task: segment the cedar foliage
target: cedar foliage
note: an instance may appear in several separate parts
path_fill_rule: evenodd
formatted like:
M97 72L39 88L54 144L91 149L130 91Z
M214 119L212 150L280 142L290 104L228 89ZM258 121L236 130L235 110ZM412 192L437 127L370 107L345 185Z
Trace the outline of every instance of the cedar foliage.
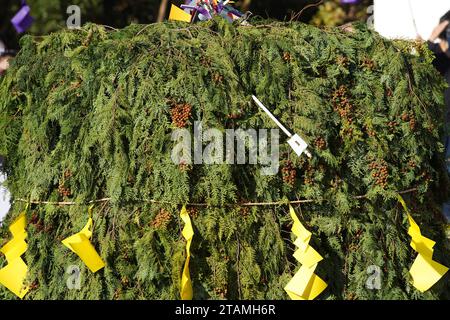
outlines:
M422 45L385 40L362 25L356 25L354 34L335 29L323 30L299 23L269 23L253 21L255 27L239 27L218 19L193 25L174 22L132 26L114 32L92 24L75 31L63 31L39 38L23 37L21 52L0 84L0 153L6 156L7 185L14 198L84 202L107 197L112 201L97 204L94 210L95 231L92 242L108 266L94 275L59 241L81 229L87 221L87 206L32 205L28 215L29 248L24 257L30 269L27 281L33 288L25 299L178 299L180 276L185 256L179 213L181 204L205 202L208 208L189 207L195 233L191 250L191 271L195 299L287 299L283 289L298 267L293 255L290 219L286 205L258 207L224 206L229 203L313 199L318 201L295 207L302 221L313 233L311 244L325 257L316 271L329 285L321 299L449 299L448 275L424 295L411 287L408 271L416 255L409 246L406 216L396 201L396 192L416 187L418 191L404 196L424 235L437 241L435 260L450 266L449 247L439 206L448 195L448 178L445 172L442 139L444 82L431 66L431 55ZM172 132L177 127L171 117L174 106L190 106L181 115L182 123L191 131L195 120L202 120L205 128L274 128L274 124L250 100L253 92L292 130L303 135L311 145L312 160L294 155L282 137L280 172L274 176L262 176L258 165L206 165L178 166L171 162ZM366 290L367 268L374 264L382 269L382 290ZM81 267L81 290L68 290L66 269L73 264ZM2 228L0 237L4 242L10 239L7 227L26 205L16 200ZM0 288L0 299L15 298L7 289ZM153 199L170 204L145 203L141 199ZM367 193L367 199L354 198Z

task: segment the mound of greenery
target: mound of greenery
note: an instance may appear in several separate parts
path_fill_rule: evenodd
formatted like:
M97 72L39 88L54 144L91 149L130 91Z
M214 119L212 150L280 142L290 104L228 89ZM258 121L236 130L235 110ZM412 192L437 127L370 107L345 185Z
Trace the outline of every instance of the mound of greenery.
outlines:
M433 299L450 297L448 275L423 295L410 285L409 271L416 254L409 245L408 221L396 198L401 191L424 235L437 241L434 259L449 267L450 258L440 206L448 195L448 178L445 172L442 141L444 82L431 65L431 55L421 44L391 43L359 24L350 33L337 29L323 30L299 23L260 23L250 27L235 26L218 19L199 24L169 23L131 26L117 32L92 24L78 30L68 30L41 37L23 37L21 52L0 84L0 152L4 156L7 185L15 202L1 229L0 237L5 243L11 237L6 226L25 208L27 199L39 202L72 202L76 205L34 203L27 212L28 249L24 257L29 269L28 282L32 289L24 299L178 299L186 246L178 213L185 203L188 207L195 233L192 243L190 269L195 299L288 299L284 288L300 264L294 259L287 200L312 200L295 206L302 222L314 233L310 244L324 257L315 272L329 284L320 299ZM171 138L174 129L183 127L193 132L194 121L202 121L204 128L230 129L275 128L274 124L250 99L254 93L293 131L302 135L310 145L312 158L296 156L281 135L279 174L261 175L261 165L176 165L170 158L175 142ZM106 268L93 275L75 254L61 244L62 239L79 231L88 220L88 201L106 199L95 203L93 244L106 263ZM369 266L381 267L382 289L369 291L366 286ZM81 289L68 290L66 270L72 265L81 267ZM1 299L16 298L2 286ZM242 203L267 203L262 205L246 205Z

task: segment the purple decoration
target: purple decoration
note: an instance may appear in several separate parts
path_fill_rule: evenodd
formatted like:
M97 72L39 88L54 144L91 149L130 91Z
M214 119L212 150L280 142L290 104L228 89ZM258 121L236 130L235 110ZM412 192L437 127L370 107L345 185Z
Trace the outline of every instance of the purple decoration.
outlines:
M22 6L21 8L11 20L11 22L18 33L22 33L26 31L32 24L34 20L31 16L30 14L31 8L27 5L25 1L22 1Z
M194 17L194 21L198 20L203 21L211 19L216 15L221 16L231 22L234 20L233 15L239 18L245 15L228 4L230 2L226 0L216 0L214 5L211 0L185 0L185 4L181 5L181 8L186 12L190 14Z
M196 10L197 8L196 6L188 5L181 5L180 7L186 11L186 9Z
M341 0L341 2L340 0L341 4L358 4L359 2L359 0Z
M244 14L237 10L233 8L230 8L229 12L233 14L238 17L240 17L244 16Z
M181 5L181 8L184 9L191 9L195 11L193 12L197 11L201 14L207 18L205 19L212 19L212 17L208 10L204 8L199 6L197 7L192 6L188 5Z

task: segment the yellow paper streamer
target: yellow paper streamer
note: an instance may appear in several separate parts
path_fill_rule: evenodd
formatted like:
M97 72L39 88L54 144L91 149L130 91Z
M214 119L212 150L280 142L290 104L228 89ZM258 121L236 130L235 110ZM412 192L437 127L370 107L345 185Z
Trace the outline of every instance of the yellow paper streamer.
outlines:
M413 286L423 293L428 290L443 277L448 270L447 267L432 260L435 242L434 241L423 236L418 225L411 216L404 200L399 194L398 196L398 200L402 205L407 215L410 226L408 230L408 233L412 238L410 245L418 254L409 272L413 279Z
M284 289L293 300L314 300L318 295L324 291L327 285L321 278L317 276L314 272L318 264L323 258L318 252L309 245L312 234L302 225L291 205L289 206L291 218L294 220L292 231L297 238L294 244L298 249L295 251L294 256L302 265L299 271L294 276Z
M13 236L13 239L0 249L0 250L5 256L8 263L5 267L0 270L0 284L4 285L8 289L21 299L26 295L30 288L24 288L24 282L27 274L28 268L26 264L21 257L27 251L27 244L25 240L27 238L26 225L26 220L25 211L19 215L19 216L12 224L9 228L10 231Z
M171 10L169 16L169 20L176 21L192 22L191 21L191 15L180 8L172 4L171 6Z
M194 233L192 225L191 220L185 206L183 206L180 215L181 218L185 224L185 225L182 231L183 236L187 242L186 247L186 255L187 255L185 263L183 270L181 282L181 288L180 292L182 300L192 300L193 296L193 292L189 269L190 255L190 248L192 240Z
M78 233L63 240L62 243L80 257L80 258L93 273L94 273L105 267L105 264L89 240L92 236L93 221L92 218L92 211L93 205L89 209L89 219L85 227Z

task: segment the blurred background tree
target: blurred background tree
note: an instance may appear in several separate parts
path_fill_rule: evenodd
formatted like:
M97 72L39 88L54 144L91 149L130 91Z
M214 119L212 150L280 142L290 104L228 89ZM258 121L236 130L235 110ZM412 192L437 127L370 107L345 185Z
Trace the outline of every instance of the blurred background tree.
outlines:
M65 27L68 16L66 12L68 5L79 5L82 13L82 23L91 22L121 28L133 23L151 23L163 20L167 18L171 2L178 5L184 2L183 0L28 0L35 22L28 33L36 35L43 35ZM360 19L366 19L367 13L367 7L373 1L365 0L360 0L358 5L341 5L339 0L237 0L235 6L243 12L250 11L255 15L265 18L275 19L284 21L294 19L305 22L311 22L316 25L320 26L324 25L331 26L339 25L349 21ZM20 37L11 25L10 20L20 7L21 0L2 0L2 11L0 15L0 39L6 42L9 48L18 48L18 41Z
M374 13L368 8L373 4L373 0L362 0L356 1L352 4L343 4L341 0L329 0L322 3L318 8L317 12L312 19L311 23L317 26L337 26L342 25L349 22L356 21L366 21L370 15Z

